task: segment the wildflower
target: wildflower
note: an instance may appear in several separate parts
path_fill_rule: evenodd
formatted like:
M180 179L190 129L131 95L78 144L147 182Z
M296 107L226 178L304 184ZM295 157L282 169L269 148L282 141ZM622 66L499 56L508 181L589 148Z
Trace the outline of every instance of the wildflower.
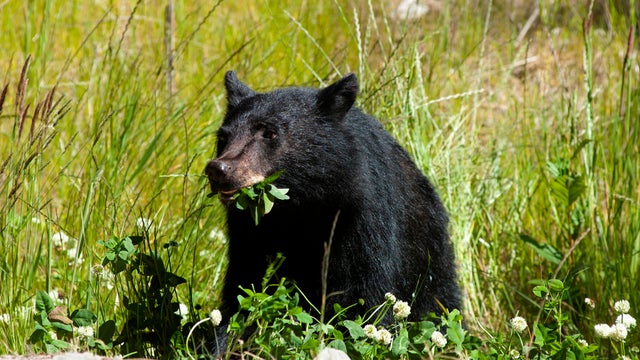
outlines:
M52 235L51 240L52 241L54 246L58 248L64 248L66 245L71 239L68 235L63 232L57 232Z
M57 289L53 289L48 292L49 299L50 298L54 303L59 304L63 302L63 298Z
M224 244L226 243L226 237L224 231L218 228L213 228L209 234L209 239L215 241L215 240L219 241Z
M620 300L616 302L615 301L614 307L615 311L619 313L624 314L628 313L630 309L630 305L629 301L625 300Z
M616 319L615 323L618 324L622 324L626 326L627 330L629 330L635 327L636 327L637 323L635 318L628 314L620 314Z
M511 326L514 330L515 331L519 333L523 332L527 327L528 326L526 321L523 317L517 316L513 318L512 318L510 322Z
M175 311L175 314L181 316L182 318L182 320L186 320L188 315L189 311L188 307L185 304L181 303L180 302L178 310Z
M593 299L589 298L585 298L584 301L587 306L591 309L594 309L595 307L595 301Z
M431 341L438 347L442 348L446 346L447 342L447 340L445 336L439 331L434 331L431 336Z
M42 223L42 221L37 217L32 217L31 220L31 222L37 225L43 224Z
M381 329L377 331L376 338L377 341L382 343L385 345L390 345L393 339L392 335L388 330L384 329Z
M392 293L388 292L385 294L385 298L386 302L391 303L395 303L396 301L396 297Z
M583 339L578 339L577 342L579 345L583 347L587 347L589 345L587 341Z
M212 311L211 312L209 316L209 317L214 325L214 326L218 326L221 323L222 319L222 315L220 311L221 310L216 309Z
M101 277L104 270L104 266L100 264L96 264L92 266L90 270L91 270L91 274L92 274L99 277L100 275Z
M78 253L78 249L74 247L67 250L67 255L69 259L72 262L74 262L78 264L82 264L84 260L81 253Z
M9 324L11 320L11 318L10 314L0 314L0 322L2 323Z
M407 302L403 301L397 301L393 306L393 313L395 318L399 320L400 320L404 319L408 317L411 311L411 309Z
M151 226L152 222L150 219L142 217L138 218L137 218L135 223L138 230L143 231L148 230Z
M77 335L82 338L86 338L93 337L94 335L94 329L90 326L81 326L76 328L75 328Z
M627 327L623 324L616 324L610 327L611 331L610 337L614 340L619 341L621 342L625 340L628 334L628 332Z
M609 325L605 324L596 324L594 327L595 332L597 336L602 338L606 338L610 337L612 332L612 328Z
M374 325L368 324L369 325L365 325L363 330L365 334L368 338L373 339L377 338L377 333L378 331Z
M515 359L519 359L520 357L520 352L518 350L514 349L513 348L510 352L510 354L511 358Z

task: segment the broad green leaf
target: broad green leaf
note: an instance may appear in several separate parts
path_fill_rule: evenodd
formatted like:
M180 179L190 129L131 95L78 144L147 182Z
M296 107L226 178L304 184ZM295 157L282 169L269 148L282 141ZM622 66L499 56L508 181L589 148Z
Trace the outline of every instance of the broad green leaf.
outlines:
M65 341L61 340L52 340L51 342L51 346L52 345L59 349L68 349L72 346L70 344Z
M42 327L38 328L38 324L36 324L36 330L30 335L29 339L29 343L33 344L37 344L38 343L43 339L45 334L47 334L47 330L43 328Z
M564 285L562 281L558 279L550 279L548 282L549 286L553 291L560 292L564 290Z
M90 311L86 309L77 309L71 314L71 318L73 321L74 325L79 326L77 327L84 326L89 326L95 323L98 317Z
M105 343L108 344L112 342L112 338L115 333L116 329L115 322L114 320L109 320L105 322L98 328L98 330L97 337Z
M71 324L65 324L60 322L54 321L55 322L51 322L51 327L64 331L70 334L73 332L73 328Z
M128 236L128 237L133 245L137 245L141 243L144 239L144 236L140 236L136 235L137 236Z
M269 197L270 196L266 193L264 193L263 192L262 197L264 204L264 214L266 214L270 212L273 207L274 203Z
M447 329L447 338L453 343L457 346L461 346L464 341L465 336L465 332L459 323L449 323L449 327Z
M341 340L332 340L328 345L329 348L331 348L344 351L345 352L347 352L346 344Z
M282 200L288 200L289 198L290 197L286 195L290 189L286 188L278 188L274 185L270 185L269 188L268 193L270 194L277 199Z
M301 313L295 314L296 319L301 323L305 324L309 324L313 323L313 319L308 313L304 312L299 312Z
M279 171L265 178L262 183L269 184L271 183L281 176L284 172L283 170L281 171Z
M45 311L47 314L52 311L55 307L55 305L53 301L46 292L40 290L40 291L37 292L36 297L36 311L38 312Z
M524 241L532 248L543 258L557 265L562 261L563 256L561 252L550 244L546 244L540 243L531 237L524 234L520 234L520 239Z
M123 240L123 246L127 252L132 253L135 251L135 247L134 246L131 238L128 237Z
M172 273L166 273L166 284L164 285L171 287L175 287L181 284L186 283L185 279L179 276Z
M541 298L543 297L543 293L549 293L549 289L546 286L540 285L536 286L535 286L532 291L537 297Z
M403 327L396 336L393 341L391 348L392 353L397 356L408 353L407 352L409 341L407 329Z
M354 339L358 339L366 336L363 329L361 325L353 321L349 320L346 320L341 323L348 329L350 336Z

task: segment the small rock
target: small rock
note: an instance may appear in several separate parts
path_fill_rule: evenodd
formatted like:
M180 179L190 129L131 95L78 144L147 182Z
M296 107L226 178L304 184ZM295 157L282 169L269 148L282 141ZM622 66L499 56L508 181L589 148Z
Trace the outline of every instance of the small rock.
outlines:
M340 350L331 348L325 348L313 359L316 360L350 360L350 357L344 352Z

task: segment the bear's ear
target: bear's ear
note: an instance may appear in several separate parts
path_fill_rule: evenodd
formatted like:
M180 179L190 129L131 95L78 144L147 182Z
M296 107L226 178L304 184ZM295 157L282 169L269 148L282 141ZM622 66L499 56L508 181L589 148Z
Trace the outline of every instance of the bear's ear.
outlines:
M318 93L317 98L317 105L320 111L328 115L333 115L340 119L342 119L354 104L358 91L358 83L356 75L351 73L334 83L325 88L321 89Z
M255 95L255 91L254 91L249 87L238 79L234 71L228 71L225 75L225 86L227 93L227 103L229 109L236 107L242 100L248 97Z

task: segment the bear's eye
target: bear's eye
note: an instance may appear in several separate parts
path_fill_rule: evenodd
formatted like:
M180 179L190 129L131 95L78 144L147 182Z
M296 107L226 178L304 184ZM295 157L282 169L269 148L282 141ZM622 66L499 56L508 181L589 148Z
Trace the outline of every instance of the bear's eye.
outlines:
M276 131L269 129L264 129L262 135L265 138L271 140L276 138L277 136L277 135Z

